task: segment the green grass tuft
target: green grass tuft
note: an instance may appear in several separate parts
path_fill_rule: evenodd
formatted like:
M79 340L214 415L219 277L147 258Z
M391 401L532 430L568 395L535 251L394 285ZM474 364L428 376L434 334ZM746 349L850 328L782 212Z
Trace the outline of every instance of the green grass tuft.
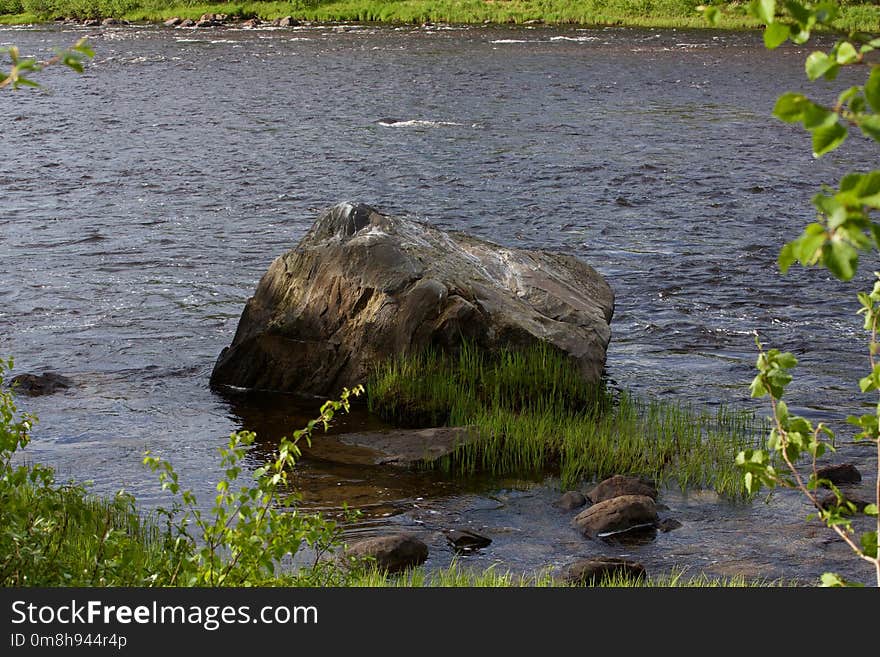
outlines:
M428 571L423 566L396 574L389 574L372 568L351 573L346 585L354 587L406 587L410 588L435 587L578 587L583 585L566 583L554 576L552 569L548 568L532 573L514 573L509 570L500 570L494 565L484 570L475 570L464 567L460 562L455 560L446 568ZM724 577L712 577L703 573L689 576L684 568L674 568L669 572L652 576L635 578L620 574L603 576L594 586L601 587L626 588L706 588L729 587L777 587L790 585L778 580L749 580L742 576Z
M434 351L390 361L376 368L366 387L369 409L388 422L405 427L472 426L480 438L440 461L439 468L467 475L481 470L501 475L514 474L531 475L558 470L564 487L573 487L585 479L597 479L614 474L636 474L649 477L661 484L713 489L730 497L742 496L741 476L730 455L757 444L766 427L751 414L722 407L715 411L698 410L680 403L642 400L622 391L614 394L603 387L585 383L573 362L545 344L519 351L504 351L495 359L467 344L457 356Z

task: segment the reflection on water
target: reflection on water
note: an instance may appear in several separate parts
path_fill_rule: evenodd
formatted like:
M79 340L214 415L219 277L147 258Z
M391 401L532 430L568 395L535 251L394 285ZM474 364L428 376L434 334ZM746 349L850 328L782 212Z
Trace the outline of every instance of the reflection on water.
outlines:
M0 108L10 119L0 138L0 190L0 354L14 355L18 371L57 370L75 381L70 391L21 403L40 417L29 458L55 464L62 476L93 481L96 492L109 493L124 485L149 508L166 500L140 461L145 448L172 461L201 499L209 499L218 477L216 450L232 430L257 428L263 449L313 415L276 400L238 400L213 394L207 383L215 358L231 340L243 305L273 258L296 244L323 207L353 199L517 247L558 249L585 258L606 277L618 293L607 374L620 387L708 405L746 405L754 357L753 330L771 346L793 350L803 363L789 398L794 412L840 420L867 403L852 384L866 367L852 295L858 284L839 284L817 270L774 275L777 248L813 215L808 200L818 187L870 158L870 145L857 139L831 157L813 160L805 134L768 118L778 92L807 90L800 47L765 52L759 34L615 29L478 27L465 29L373 28L340 31L321 26L294 30L216 30L207 35L155 28L0 28L0 46L16 42L26 54L40 54L89 34L97 56L83 77L48 68L42 80L52 92L2 95ZM809 512L795 496L778 494L769 505L732 505L697 492L665 491L663 500L683 526L641 545L619 546L581 539L552 503L560 493L554 481L489 480L304 461L296 476L306 505L336 514L343 501L366 510L366 519L350 531L363 534L401 526L429 537L433 566L449 562L452 550L437 531L469 526L494 539L489 547L464 557L469 564L531 570L591 554L636 557L653 570L679 565L711 573L814 578L827 567L862 575L839 543L801 521ZM872 468L864 448L847 445L839 457ZM358 413L341 422L365 422ZM827 94L822 82L809 93Z

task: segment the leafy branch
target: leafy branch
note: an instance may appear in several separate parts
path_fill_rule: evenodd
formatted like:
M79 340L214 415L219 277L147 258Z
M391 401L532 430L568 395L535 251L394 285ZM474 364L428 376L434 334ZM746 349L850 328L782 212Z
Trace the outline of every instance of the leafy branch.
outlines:
M851 518L858 510L828 478L820 478L816 460L833 447L834 434L823 422L814 426L808 419L790 414L782 397L797 361L793 355L773 349L766 352L756 336L758 373L750 387L752 397L769 397L774 421L765 450L744 450L737 455L736 462L743 470L746 489L752 494L764 487L783 486L801 491L815 508L817 516L848 545L857 557L872 564L880 587L880 560L876 541L880 530L880 402L873 413L847 419L861 430L854 438L873 442L877 448L877 482L874 502L861 510L865 515L876 517L876 529L863 532L857 541ZM828 51L812 51L805 61L805 73L809 80L835 80L842 67L865 66L868 72L865 83L843 89L832 106L820 104L799 93L784 93L777 99L772 115L786 123L799 124L811 134L813 156L819 158L843 145L852 127L874 141L880 143L880 64L869 60L880 47L880 39L874 35L839 30L834 24L839 9L833 2L803 3L793 0L751 0L750 12L764 23L763 41L767 49L775 49L788 40L797 45L805 44L817 29L840 37ZM880 224L873 219L871 212L880 209L880 171L854 172L844 175L837 189L827 188L812 197L817 219L806 226L800 236L782 246L777 263L784 274L796 261L803 266L824 266L837 280L850 281L857 272L860 252L880 250ZM880 318L880 273L876 273L872 291L858 293L859 313L864 315L864 329L869 333L867 353L871 372L858 381L861 392L880 392L880 365L877 361ZM822 503L815 492L822 486L834 492L834 504ZM720 10L716 7L703 8L705 18L714 25L718 22ZM807 479L797 470L800 459L808 457L811 461L811 472ZM827 572L822 579L824 585L846 585L841 577Z
M192 491L181 489L178 475L171 464L147 453L143 462L158 474L162 488L179 497L172 510L162 510L175 534L175 551L182 556L176 563L171 583L192 586L255 585L273 578L283 558L296 554L303 542L313 547L320 556L340 542L336 525L317 514L302 514L295 508L284 510L278 508L279 496L287 486L289 473L301 455L298 443L304 440L310 445L314 429L319 426L327 430L337 412L350 410L350 396L358 396L364 391L361 385L350 390L345 388L338 400L329 400L322 405L319 416L294 433L292 438L283 437L270 462L254 471L252 484L243 484L233 491L233 483L239 479L242 471L241 463L257 435L251 431L233 432L226 447L220 450L224 477L216 486L217 493L209 515L202 511ZM189 524L195 525L202 542L201 548L189 530Z
M39 83L35 82L30 76L52 65L61 64L79 73L84 71L84 59L94 57L94 51L88 46L87 38L83 37L71 47L64 49L58 49L53 57L43 61L39 61L32 57L22 57L18 46L12 46L0 49L0 53L5 53L11 61L11 68L6 72L0 72L0 90L7 87L14 90L24 87L40 87Z

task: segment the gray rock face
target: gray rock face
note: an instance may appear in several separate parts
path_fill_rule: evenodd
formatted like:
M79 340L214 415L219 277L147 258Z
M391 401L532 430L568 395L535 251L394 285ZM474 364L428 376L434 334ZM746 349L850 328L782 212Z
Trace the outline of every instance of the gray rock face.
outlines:
M648 496L638 495L622 495L597 503L578 514L572 521L572 525L588 538L599 538L639 528L647 528L656 526L658 519L654 500Z
M359 560L375 560L376 569L393 573L417 566L425 562L428 556L428 548L426 544L415 536L408 534L396 534L385 536L380 536L359 541L349 546L345 552L345 556Z
M594 504L623 495L645 495L656 501L659 492L653 483L643 478L633 476L615 475L604 480L585 494Z
M593 268L572 256L502 247L465 234L444 232L421 222L385 215L364 204L342 203L324 212L297 247L273 261L244 310L232 343L220 355L210 378L213 384L326 395L365 381L372 366L392 356L417 353L429 346L454 352L465 338L489 351L527 346L543 340L573 358L587 381L598 382L604 366L614 304L613 290Z
M598 584L606 577L623 576L634 579L645 576L646 572L644 566L640 563L618 558L608 558L583 559L568 566L562 573L563 582L575 585L586 585L590 586Z

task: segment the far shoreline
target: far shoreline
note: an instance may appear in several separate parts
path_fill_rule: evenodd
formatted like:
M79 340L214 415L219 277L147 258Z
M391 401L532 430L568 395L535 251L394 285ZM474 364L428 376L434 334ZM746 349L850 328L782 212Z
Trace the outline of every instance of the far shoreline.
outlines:
M608 0L599 4L597 0L576 3L571 0L544 0L538 7L524 0L402 0L395 2L376 0L342 0L330 3L310 2L308 7L301 2L226 2L195 5L178 4L173 0L162 8L157 0L130 0L124 9L109 0L95 0L87 5L58 0L41 14L25 13L0 15L0 25L46 25L65 20L95 26L107 22L160 25L173 18L196 23L207 15L222 16L221 25L241 24L252 20L263 26L286 19L290 23L352 23L378 25L494 25L593 28L620 27L666 29L758 30L763 24L747 13L747 5L740 2L727 3L717 26L710 26L703 17L696 0L669 0L658 10L641 12L626 0ZM836 23L842 30L880 31L880 5L848 5L841 8L841 15Z

